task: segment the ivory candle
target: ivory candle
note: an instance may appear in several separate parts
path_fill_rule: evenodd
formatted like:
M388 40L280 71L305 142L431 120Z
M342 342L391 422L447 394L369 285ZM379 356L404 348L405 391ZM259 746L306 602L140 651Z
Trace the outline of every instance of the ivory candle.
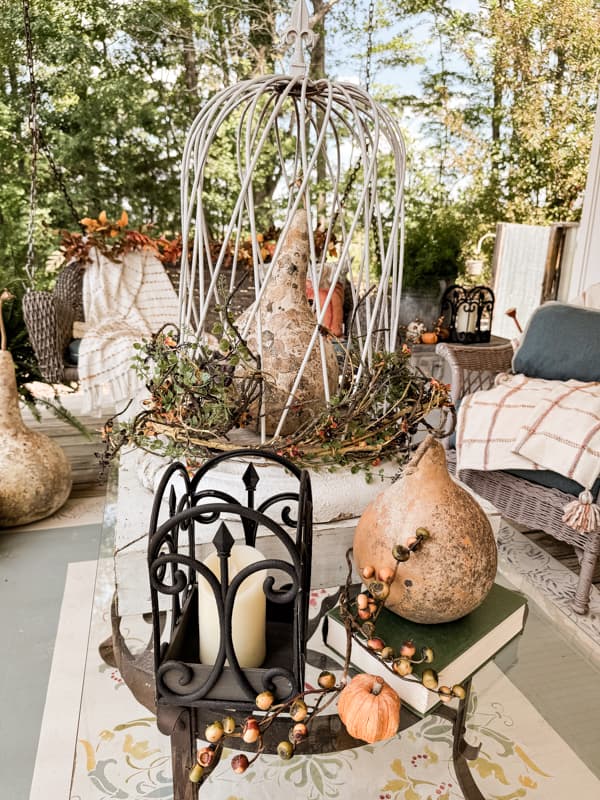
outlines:
M458 309L455 326L457 331L462 332L474 332L476 328L477 311L474 307L471 311L469 306L465 304L461 304Z
M258 667L263 663L266 653L266 598L262 587L266 576L266 570L262 570L247 577L239 586L234 602L232 618L232 637L233 645L240 667ZM207 581L198 575L199 630L200 644L200 663L214 665L219 650L220 638L220 626L214 594ZM234 545L228 562L229 582L245 567L258 561L262 561L264 557L257 549L246 545ZM203 562L220 581L220 562L216 552L209 555Z

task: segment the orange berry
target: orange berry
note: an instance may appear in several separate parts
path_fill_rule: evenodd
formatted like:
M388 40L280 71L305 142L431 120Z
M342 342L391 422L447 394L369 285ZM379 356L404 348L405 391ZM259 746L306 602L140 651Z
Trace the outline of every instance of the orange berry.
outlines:
M394 577L395 572L393 568L388 567L384 567L378 571L378 576L381 581L388 583L392 581Z

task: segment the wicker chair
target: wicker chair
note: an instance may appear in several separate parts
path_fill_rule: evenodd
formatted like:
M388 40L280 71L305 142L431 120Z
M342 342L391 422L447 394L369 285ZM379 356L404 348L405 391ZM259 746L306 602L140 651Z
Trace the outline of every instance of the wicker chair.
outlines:
M83 277L83 268L78 262L72 262L61 270L53 291L28 291L23 299L23 313L29 336L42 375L46 381L53 383L76 381L78 377L77 367L69 363L66 358L67 348L72 338L73 322L84 320L82 293Z
M486 471L462 470L459 479L494 505L506 519L533 530L539 530L573 546L580 562L580 572L572 608L579 614L587 614L593 576L600 549L600 532L585 534L578 533L562 522L563 509L583 487L571 494L539 484L507 471ZM496 373L510 371L514 348L509 343L486 347L453 345L442 343L437 345L436 352L446 360L450 367L453 403L458 404L464 395L492 386ZM455 453L452 446L452 437L447 437L449 469L454 472L456 464Z

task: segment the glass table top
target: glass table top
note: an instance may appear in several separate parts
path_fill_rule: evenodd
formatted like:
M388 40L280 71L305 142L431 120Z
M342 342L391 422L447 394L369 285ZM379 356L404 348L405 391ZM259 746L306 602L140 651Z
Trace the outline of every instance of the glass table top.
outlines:
M502 758L520 760L523 773L514 780L532 781L541 786L545 779L539 773L555 777L556 769L578 773L588 782L600 777L600 669L574 646L568 627L562 627L551 621L531 599L524 633L474 679L475 698L472 719L467 725L467 739L486 748L501 746L505 756L486 754L487 762L499 764L509 774ZM118 685L121 699L128 691L117 672L97 660L98 643L110 636L110 609L115 589L114 560L114 534L118 513L116 471L109 482L96 581L90 648L83 693L78 739L89 741L98 709L98 673L111 675L111 680ZM448 734L437 715L421 721L404 708L401 728L408 728L408 742L422 741L419 753L406 756L406 763L416 771L424 761L418 759ZM151 629L147 619L138 616L121 619L121 631L132 652L148 654ZM315 685L318 671L331 667L330 655L336 657L324 646L309 646L307 682ZM544 747L530 755L536 748L536 735L554 737L559 750L563 747L562 763L538 764L544 755ZM321 742L334 735L339 737L338 747L352 747L355 742L349 739L335 718L322 722ZM317 588L311 595L312 614L316 612L327 590ZM376 758L378 745L358 748L359 759ZM85 767L81 762L75 769L74 791L85 782ZM484 795L489 782L494 780L494 768L488 775L484 766L479 769ZM170 761L168 739L161 736L165 770ZM151 713L135 704L138 718L152 720ZM510 796L501 780L496 787L498 796ZM524 742L531 738L534 744L527 750L521 740L521 730ZM87 800L88 795L73 793L71 797ZM316 737L310 746L318 753L319 747ZM510 587L510 583L499 573L498 580ZM115 725L112 732L129 722L123 720ZM462 797L448 790L447 798ZM417 794L407 796L416 799L428 796ZM379 769L365 761L366 769ZM555 796L549 793L542 796L547 800ZM109 741L107 727L103 744ZM103 795L89 794L95 800ZM147 569L143 561L139 569Z

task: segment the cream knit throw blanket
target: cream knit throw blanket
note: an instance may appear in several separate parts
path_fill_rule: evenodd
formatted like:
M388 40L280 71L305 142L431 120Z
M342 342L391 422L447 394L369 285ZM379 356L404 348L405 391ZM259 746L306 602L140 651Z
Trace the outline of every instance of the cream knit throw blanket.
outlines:
M84 413L100 412L103 400L118 402L134 397L141 388L141 383L131 365L135 352L133 344L147 338L164 324L177 322L179 313L177 297L163 266L151 250L145 249L126 253L117 264L95 249L90 252L91 263L85 269L83 283L83 299L86 329L80 345L78 368L81 388L84 395Z
M600 473L600 382L588 383L572 380L565 382L531 378L521 375L500 374L497 378L495 387L486 391L479 391L464 398L459 409L457 428L457 470L494 470L517 469L550 470L569 478L589 489ZM599 517L585 522L588 528L594 531L600 518L593 508L590 513ZM579 500L588 507L591 503L590 492L583 492ZM572 518L567 515L566 522L571 525Z

